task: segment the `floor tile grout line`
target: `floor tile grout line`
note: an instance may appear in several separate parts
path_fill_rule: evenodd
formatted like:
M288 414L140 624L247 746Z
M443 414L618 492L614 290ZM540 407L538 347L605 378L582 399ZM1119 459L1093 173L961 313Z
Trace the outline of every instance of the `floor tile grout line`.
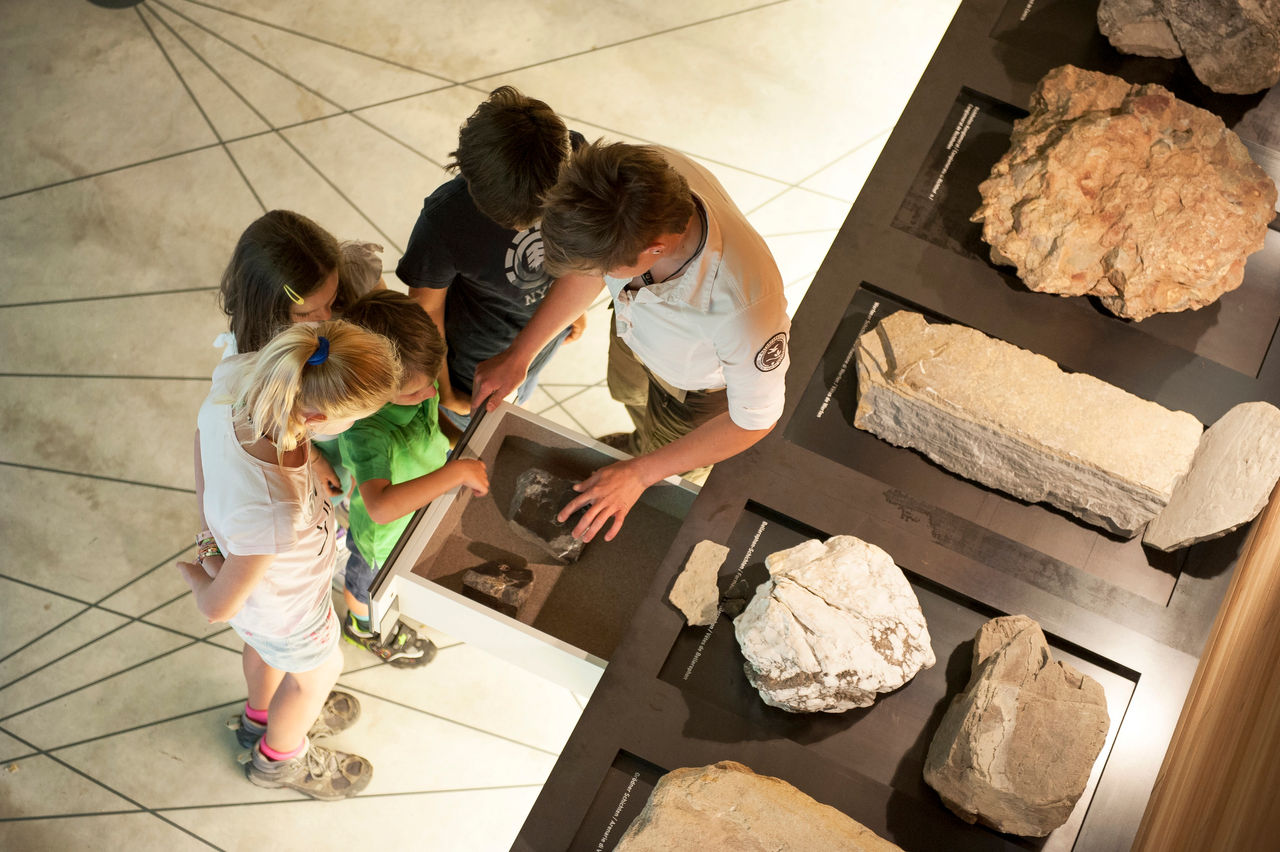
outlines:
M204 32L293 84L301 88L342 112L348 112L349 108L298 79L245 48L211 29L204 24L175 9L163 0L146 0L150 4L154 4L165 9L194 27ZM254 108L254 109L269 127L275 128L274 124ZM236 90L219 75L226 85L234 91ZM247 100L237 92L238 96L248 104ZM202 57L202 61L211 67L210 63ZM158 14L153 10L153 14Z
M109 380L113 379L134 380L197 382L211 382L210 378L206 376L157 376L135 375L91 374L57 373L0 372L0 378L28 378Z
M543 783L524 783L478 787L452 788L436 790L415 790L380 793L361 793L358 798L363 801L368 800L399 798L443 794L460 794L493 791L541 788ZM224 802L196 805L172 806L153 809L158 812L171 813L180 811L209 810L232 808L266 806L308 802L306 798L289 797L290 798L261 801Z
M141 6L135 6L135 11L182 85L208 125L219 145L230 161L263 211L266 212L267 208L248 178L227 146L226 141L177 66L143 14ZM194 54L194 51L154 10L147 6L147 11L158 19L182 45Z
M0 467L12 467L41 472L66 475L135 486L152 488L190 494L195 494L195 489L139 481L88 473L58 469L18 462L0 460Z
M66 618L62 621L18 647L0 657L0 664L25 650L56 631L62 628L94 609L93 605L71 598L65 598L76 603L83 604L83 608ZM1 690L28 675L24 675L0 686ZM45 592L50 591L31 584L23 584L29 587ZM21 583L22 581L6 576L0 576L0 578ZM44 667L37 667L33 671L40 671Z
M4 304L0 304L0 309L9 308L20 308L71 304L75 303L166 295L186 294L200 292L216 292L221 288L217 287L202 286L204 287L181 288L142 292L113 294L81 297L70 299L46 300Z
M132 664L110 674L82 684L72 689L38 702L23 709L0 717L0 725L12 718L31 712L53 702L66 698L84 690L88 689L145 666L201 643L201 639L192 640L155 656Z
M725 13L707 18L601 45L493 73L485 74L462 81L460 84L474 89L477 82L500 77L599 52L697 27L781 5L786 5L791 0L774 0L758 5Z
M444 716L440 714L377 694L348 684L346 688L362 695L375 699L464 728L558 758L558 753L520 740ZM0 719L0 724L5 720Z
M209 68L212 73L268 126L277 138L283 142L363 219L398 252L403 254L404 249L388 234L327 175L312 162L282 130L278 128L233 85L213 67L209 60L178 34L175 29L154 10L150 9L180 41ZM336 108L343 114L352 114L350 109L269 63L265 60L171 7L162 0L149 0L199 29ZM264 211L268 209L242 171L240 172ZM227 151L239 171L239 166L228 148ZM355 117L367 123L362 117Z
M170 564L181 556L194 548L195 543L183 547L127 582L93 602L94 606L102 607L107 600L121 593L126 589L151 575ZM143 612L142 616L149 615L155 609ZM170 605L171 601L162 606Z
M123 800L136 806L139 812L147 813L163 822L214 849L222 849L216 845L166 817L129 796L115 789L99 779L72 765L48 750L40 748L33 743L7 729L0 727L7 735L29 747L37 749L39 754L51 760Z
M275 131L274 123L258 109L212 65L207 58L192 46L166 19L148 5L148 11L157 18L177 41L181 44L202 64L264 124L270 133ZM221 147L264 213L268 208L229 147L228 143L215 128L215 135L219 140Z
M799 236L806 236L824 234L831 234L833 235L839 231L839 226L827 228L817 228L805 230L786 232L759 232L761 237L766 238L781 238Z
M273 29L369 59L439 80L455 86L457 82L425 70L359 50L354 48L264 20L252 17L236 11L215 6L196 0L185 0L185 2L248 21L261 26Z
M82 746L125 735L196 716L217 711L223 712L235 709L245 703L245 697L239 697L233 700L201 708L107 732L94 736L57 745L47 751L59 751ZM5 731L4 727L0 724L0 731Z

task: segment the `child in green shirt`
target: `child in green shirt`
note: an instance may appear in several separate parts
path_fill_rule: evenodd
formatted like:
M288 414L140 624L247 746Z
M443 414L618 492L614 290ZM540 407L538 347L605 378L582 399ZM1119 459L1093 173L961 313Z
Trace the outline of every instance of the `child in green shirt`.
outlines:
M404 374L397 396L375 414L356 423L339 438L343 462L353 473L357 488L351 497L349 549L344 595L349 610L342 627L346 639L398 667L415 667L428 663L435 653L435 645L398 622L388 636L378 637L368 620L369 589L376 571L384 564L413 512L451 489L466 485L478 496L488 492L488 477L482 461L471 459L446 461L450 446L438 423L437 379L445 361L445 344L436 326L414 300L397 292L377 289L361 298L348 309L343 318L390 339L398 351Z

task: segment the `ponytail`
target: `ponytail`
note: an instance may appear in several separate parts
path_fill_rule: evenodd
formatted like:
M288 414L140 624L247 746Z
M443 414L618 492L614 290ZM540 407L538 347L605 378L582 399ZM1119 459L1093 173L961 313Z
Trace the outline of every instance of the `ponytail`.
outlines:
M266 437L272 440L281 456L304 441L307 430L303 410L322 413L330 420L368 416L390 400L399 386L401 370L393 345L386 338L339 319L318 323L299 323L282 330L245 364L235 383L235 396L249 416L253 435L247 443Z

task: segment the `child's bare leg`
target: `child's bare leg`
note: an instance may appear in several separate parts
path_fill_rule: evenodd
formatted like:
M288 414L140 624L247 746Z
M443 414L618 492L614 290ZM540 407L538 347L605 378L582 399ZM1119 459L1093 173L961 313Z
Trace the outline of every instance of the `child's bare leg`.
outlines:
M350 590L344 588L344 598L348 611L354 614L361 619L366 619L369 614L369 609L367 604L361 602L354 597Z
M248 691L248 705L255 710L267 710L286 672L269 666L250 645L245 644L242 656L242 666Z
M265 739L267 746L276 751L287 753L299 747L309 729L318 716L328 695L342 671L343 659L341 652L335 647L333 653L317 667L306 672L285 674L270 702L268 727Z

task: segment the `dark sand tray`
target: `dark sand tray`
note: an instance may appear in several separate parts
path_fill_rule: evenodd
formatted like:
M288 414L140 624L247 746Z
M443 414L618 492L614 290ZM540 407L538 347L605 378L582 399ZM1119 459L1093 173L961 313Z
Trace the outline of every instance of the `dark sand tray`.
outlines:
M538 656L557 657L591 682L570 676L574 687L588 689L618 645L631 614L649 586L659 562L693 502L697 487L684 481L666 481L648 490L630 513L621 533L610 543L601 536L585 546L579 561L567 565L511 526L510 517L517 476L534 467L558 476L580 481L599 468L625 457L611 448L528 412L505 404L486 417L467 446L465 456L482 459L490 476L490 494L477 498L468 490L443 496L421 511L407 530L375 584L374 596L383 600L396 593L400 613L512 659L517 665L530 663L523 649L539 642ZM466 571L497 563L530 570L534 577L526 599L514 617L463 592ZM530 668L552 678L536 659Z

